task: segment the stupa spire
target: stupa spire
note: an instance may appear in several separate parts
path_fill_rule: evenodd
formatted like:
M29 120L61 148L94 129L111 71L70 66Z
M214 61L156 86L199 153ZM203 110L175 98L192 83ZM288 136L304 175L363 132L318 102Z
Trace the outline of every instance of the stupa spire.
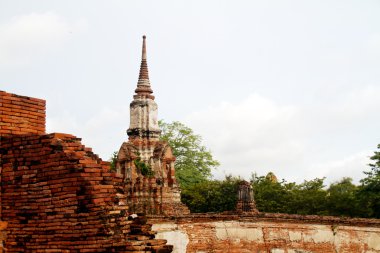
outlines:
M154 99L155 98L151 95L153 92L150 85L148 69L147 61L146 42L146 37L144 34L143 38L142 53L140 69L138 83L135 92L137 95L150 97L150 98Z

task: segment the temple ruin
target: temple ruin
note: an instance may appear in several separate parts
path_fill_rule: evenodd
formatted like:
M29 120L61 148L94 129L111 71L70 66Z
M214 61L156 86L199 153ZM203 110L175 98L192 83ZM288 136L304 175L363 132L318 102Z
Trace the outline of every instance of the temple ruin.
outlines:
M239 213L246 213L257 214L258 212L254 199L254 195L251 183L248 182L244 180L239 183L237 197L236 212Z
M137 86L133 100L130 104L130 125L127 131L129 137L128 141L122 144L118 153L116 166L117 172L123 175L127 197L127 202L132 212L141 212L149 214L155 214L176 215L189 213L189 209L185 205L181 203L180 189L176 181L174 164L175 160L172 150L168 143L159 139L161 131L158 125L158 107L154 100L150 83L147 62L146 39L143 35L142 57L139 76Z
M92 150L81 143L81 139L70 134L58 133L46 134L45 117L46 104L44 100L0 91L0 252L73 252L188 253L224 252L233 253L365 253L380 253L380 220L372 219L332 217L325 216L260 213L255 208L251 185L247 181L240 184L238 195L237 212L190 214L188 208L180 202L180 190L175 179L175 158L169 145L159 140L160 132L157 122L157 107L150 84L146 59L146 42L144 37L140 73L134 97L130 105L131 115L130 125L127 131L129 139L121 145L117 158L116 171L112 171L109 162L102 161Z

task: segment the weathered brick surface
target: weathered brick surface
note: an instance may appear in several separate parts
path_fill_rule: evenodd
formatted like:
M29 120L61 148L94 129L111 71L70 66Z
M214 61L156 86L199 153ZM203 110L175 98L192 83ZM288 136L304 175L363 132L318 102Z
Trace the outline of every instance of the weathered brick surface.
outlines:
M21 134L45 134L45 116L46 102L41 99L34 98L3 92L5 91L0 91L0 136L12 135Z
M202 252L259 253L310 253L352 253L369 252L376 253L380 252L380 220L343 218L333 217L275 214L263 213L252 215L230 214L196 214L176 217L148 216L149 222L154 223L153 230L158 231L157 238L167 239L169 243L174 245L173 253L187 252L188 253Z
M12 94L0 91L0 176L1 187L0 232L0 253L5 246L7 252L136 252L171 252L171 246L166 245L166 240L154 240L155 233L151 231L151 225L146 224L146 219L141 215L134 219L128 219L128 208L124 191L124 183L120 174L111 173L109 163L103 161L88 148L81 144L80 139L68 134L45 134L45 101L38 99Z
M47 135L19 135L2 138L1 144L2 156L2 219L8 223L8 233L5 245L9 252L138 252L142 251L151 252L170 252L170 247L165 245L165 241L153 241L154 233L149 230L151 226L132 220L128 220L128 211L123 190L122 177L109 171L109 164L102 161L87 148L82 145L79 139L74 136L65 134L51 134ZM130 238L139 234L144 237Z
M6 234L7 222L1 221L0 222L0 253L6 252L4 250L4 243L6 239Z

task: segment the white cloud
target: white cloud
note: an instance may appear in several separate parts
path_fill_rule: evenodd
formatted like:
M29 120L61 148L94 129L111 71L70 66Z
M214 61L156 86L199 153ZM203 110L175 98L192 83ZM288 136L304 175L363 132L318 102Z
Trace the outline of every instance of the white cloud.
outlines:
M373 151L362 151L349 156L345 157L340 160L336 160L328 161L324 163L320 163L312 164L310 168L310 173L315 174L315 177L327 177L329 182L339 181L343 177L350 177L354 179L354 183L359 183L359 179L363 178L364 174L363 175L363 170L365 170L366 165L370 163L369 157L372 155ZM369 168L366 169L369 170Z
M215 156L222 164L221 170L217 172L217 177L220 177L222 172L230 173L248 178L251 172L256 171L260 174L281 168L283 164L288 164L292 161L298 159L304 148L303 138L302 140L303 131L299 126L299 110L293 106L282 106L277 104L269 99L253 94L236 104L227 103L223 103L218 106L211 107L201 112L195 113L191 115L186 119L186 123L203 136L206 144L212 151Z
M87 28L87 22L84 18L71 23L70 23L64 18L53 12L47 12L43 13L33 13L25 15L12 17L8 22L0 24L0 66L6 66L10 67L19 66L23 66L30 63L35 58L47 51L58 48L66 41L68 40L73 33L80 32Z
M380 111L380 87L367 86L357 90L348 91L332 101L307 106L281 105L270 99L256 94L250 95L238 103L223 103L189 115L184 121L204 138L205 145L209 147L215 156L221 163L220 169L213 174L219 179L225 174L239 175L248 179L253 171L263 176L270 171L274 172L279 178L300 182L305 179L312 179L316 177L327 177L327 182L336 181L343 177L352 177L356 183L363 176L362 172L368 163L369 148L377 146L376 140L365 150L361 147L354 147L360 140L360 132L371 131L376 131L376 127L379 123L374 115L379 115ZM352 147L342 147L341 139L346 140Z

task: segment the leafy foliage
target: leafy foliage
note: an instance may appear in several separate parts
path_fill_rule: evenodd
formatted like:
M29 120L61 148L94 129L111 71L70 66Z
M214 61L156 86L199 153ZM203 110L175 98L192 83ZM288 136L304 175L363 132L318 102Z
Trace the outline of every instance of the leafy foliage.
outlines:
M361 204L365 210L364 216L371 217L380 218L380 151L375 151L373 156L369 158L374 162L369 164L371 170L364 172L367 176L361 180L361 185L359 188L359 197ZM380 149L380 143L376 148Z
M326 215L356 217L363 217L380 218L380 152L376 152L371 158L374 162L370 164L371 170L364 173L368 176L362 180L360 186L353 185L351 178L344 178L337 182L332 183L326 190L324 184L324 178L305 181L301 184L292 183L288 183L284 180L280 182L273 180L273 176L262 176L252 175L252 180L256 203L257 208L262 212L276 212L285 213Z
M202 181L188 186L183 189L181 198L182 202L186 204L192 213L217 212L230 211L235 209L237 198L238 182L239 184L240 179L231 177L226 177L224 181L216 180Z
M303 184L296 185L292 192L293 192L294 196L293 195L292 204L293 202L291 213L304 214L313 214L324 215L329 214L325 207L326 191L323 189L324 185L324 178L316 178L316 179L308 181L305 180Z
M258 176L255 174L253 174L251 180L254 192L255 199L256 203L256 207L257 207L259 211L268 212L289 212L286 207L288 202L291 197L290 189L294 186L291 184L287 184L284 180L280 182L274 181L271 177L263 176Z
M175 166L177 179L181 186L184 187L206 181L211 175L211 170L219 166L219 162L214 159L210 151L206 147L202 145L202 140L201 136L195 134L192 129L177 121L171 123L167 123L161 120L160 119L159 124L162 131L161 135L161 139L167 141L173 150L173 153L176 158Z
M286 213L303 214L325 214L324 206L326 195L326 191L322 189L324 187L323 183L324 179L317 179L306 181L303 184L289 183L284 180L280 182L273 180L273 176L262 176L258 177L257 175L253 174L251 179L255 195L256 205L259 211L266 212Z
M110 166L110 170L112 171L116 171L116 165L118 153L117 151L114 151L110 159L109 158Z
M369 158L375 162L369 164L371 170L369 171L363 172L368 176L362 180L363 185L369 186L370 185L375 188L380 188L380 151L375 151L373 156L372 156ZM380 149L380 143L377 148Z
M143 161L139 158L138 158L134 160L134 163L137 169L139 169L142 175L148 177L153 177L154 175L154 173L150 166Z
M330 215L339 216L360 216L360 207L358 197L358 187L353 184L351 178L344 178L338 182L334 183L330 185L327 191L327 201L326 205Z

